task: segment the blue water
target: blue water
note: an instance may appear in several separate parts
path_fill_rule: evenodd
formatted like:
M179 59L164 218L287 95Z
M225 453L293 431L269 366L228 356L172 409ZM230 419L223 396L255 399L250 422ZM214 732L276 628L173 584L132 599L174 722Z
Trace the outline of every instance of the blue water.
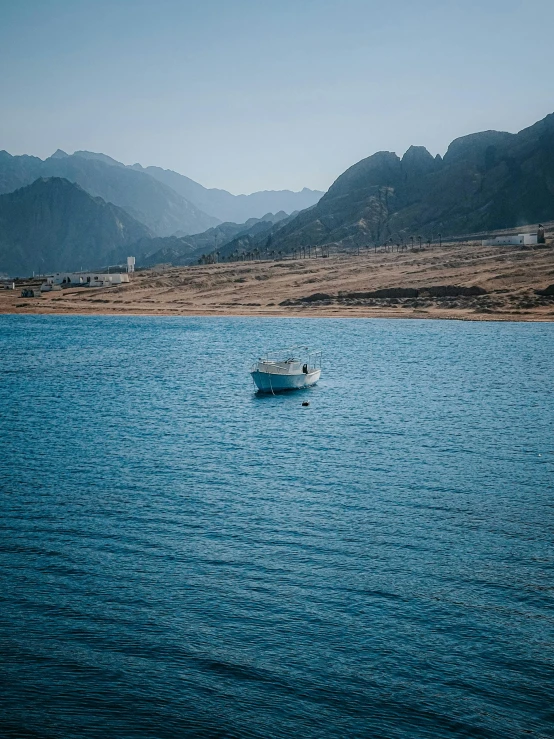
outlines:
M76 738L253 737L378 737L409 739L451 737L554 737L554 324L533 324L358 320L2 316L0 326L0 736ZM256 397L246 370L261 349L303 341L324 347L324 374L318 387L292 395Z

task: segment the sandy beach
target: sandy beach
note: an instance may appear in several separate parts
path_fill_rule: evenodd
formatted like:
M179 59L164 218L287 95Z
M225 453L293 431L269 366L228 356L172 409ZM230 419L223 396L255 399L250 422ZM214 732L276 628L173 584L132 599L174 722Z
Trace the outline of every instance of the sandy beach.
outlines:
M360 317L423 318L477 320L554 321L554 296L535 293L554 283L554 249L513 246L484 247L475 243L445 245L420 251L386 252L363 251L360 255L339 254L326 258L226 263L202 266L182 267L163 266L131 275L131 283L116 287L92 289L74 288L46 293L40 298L22 298L20 282L14 290L0 291L0 313L43 314L91 314L158 315ZM451 289L442 291L442 298L427 294L425 289L438 287L481 288L483 295L455 295ZM394 288L410 289L418 293L416 297L374 297L366 293Z

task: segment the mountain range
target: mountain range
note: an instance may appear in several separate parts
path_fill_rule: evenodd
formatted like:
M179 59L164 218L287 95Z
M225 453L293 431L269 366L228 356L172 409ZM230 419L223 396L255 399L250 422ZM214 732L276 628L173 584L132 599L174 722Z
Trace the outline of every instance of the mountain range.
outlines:
M320 194L309 190L302 193L256 193L243 200L220 190L209 190L181 175L154 167L126 166L105 155L82 151L69 156L60 150L46 160L0 152L0 238L0 272L12 274L33 270L60 270L88 266L96 268L130 254L137 256L137 265L193 263L204 254L232 260L244 252L257 256L288 253L305 246L338 244L348 248L380 243L408 241L412 237L433 238L510 228L554 219L554 113L516 134L488 130L453 140L444 157L434 157L423 147L411 146L401 158L389 151L378 152L347 169L315 204L309 202ZM271 196L292 206L295 194L306 208L287 217L285 208L235 222L223 221L203 211L181 193L212 209L224 202L238 214L246 201L255 212Z
M31 184L12 193L0 195L0 272L15 276L29 276L33 271L42 273L62 270L96 269L116 258L118 262L124 260L127 255L129 245L153 235L148 228L138 222L123 209L85 192L81 187L62 178L40 178Z

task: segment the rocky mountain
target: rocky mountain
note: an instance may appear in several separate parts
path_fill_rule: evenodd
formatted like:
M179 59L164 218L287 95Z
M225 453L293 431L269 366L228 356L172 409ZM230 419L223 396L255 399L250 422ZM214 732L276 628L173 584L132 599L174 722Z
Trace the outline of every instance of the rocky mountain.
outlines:
M355 164L340 176L318 203L274 231L272 249L286 252L301 246L336 243L350 246L406 240L411 236L427 238L522 226L554 218L554 113L518 134L490 131L469 135L453 141L444 157L434 157L423 147L411 147L401 159L393 152L379 152ZM264 242L260 238L253 247L258 247Z
M234 195L225 190L219 189L208 189L191 179L174 171L152 166L144 168L139 164L135 164L132 168L138 171L146 172L156 179L170 187L194 204L203 211L223 221L229 221L241 223L253 217L261 218L265 213L283 211L289 214L313 206L325 193L305 188L297 193L289 190L255 192L251 194Z
M41 273L64 270L95 269L117 257L118 262L130 254L128 247L139 240L152 236L151 232L124 210L84 191L81 187L62 178L40 178L29 185L7 194L0 195L0 272L12 276L29 276L33 271Z
M59 149L55 154L44 161L36 157L24 156L12 156L4 151L0 151L0 194L11 192L42 177L61 177L78 184L91 195L100 197L124 209L137 220L144 224L157 235L164 236L180 231L187 233L199 233L217 224L218 219L206 214L171 188L145 173L123 166L106 156L81 152L69 155Z

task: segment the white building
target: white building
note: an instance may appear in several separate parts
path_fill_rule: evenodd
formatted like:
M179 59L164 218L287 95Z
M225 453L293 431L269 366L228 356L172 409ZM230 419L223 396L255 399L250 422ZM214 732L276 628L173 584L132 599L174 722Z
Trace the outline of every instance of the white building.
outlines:
M130 282L129 277L127 273L112 273L114 274L96 272L84 273L74 273L61 272L47 276L45 281L41 287L41 291L47 291L55 288L55 286L68 287L80 286L87 287L105 287Z
M135 269L135 265L136 259L134 256L131 256L127 257L127 273L134 273Z
M524 234L499 236L489 239L482 240L482 245L485 246L508 245L531 245L538 244L537 233L528 233Z

